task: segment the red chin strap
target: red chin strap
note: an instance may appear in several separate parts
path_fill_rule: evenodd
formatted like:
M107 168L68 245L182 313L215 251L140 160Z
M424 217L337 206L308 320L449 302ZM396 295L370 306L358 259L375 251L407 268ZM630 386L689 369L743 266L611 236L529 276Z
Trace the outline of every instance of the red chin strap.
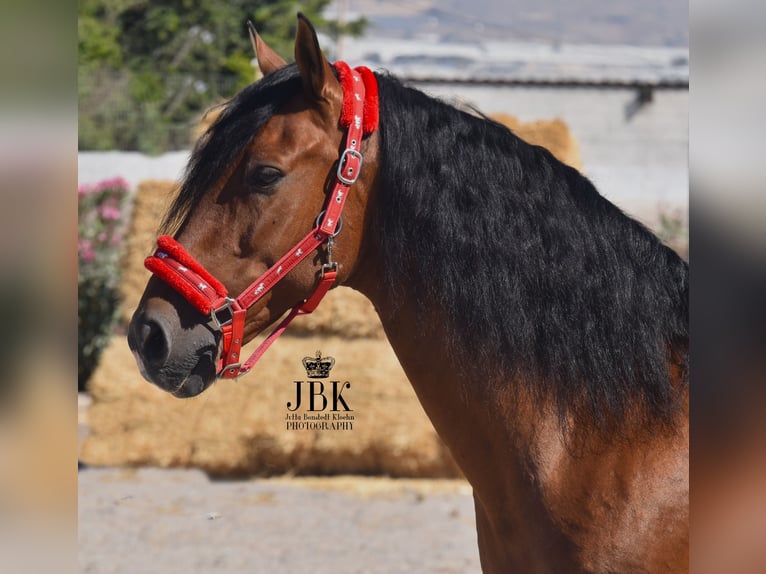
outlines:
M172 237L165 235L158 237L158 247L154 254L145 260L146 268L178 292L201 313L210 316L211 324L222 333L222 350L217 373L219 378L235 378L248 372L297 315L312 313L336 280L338 264L331 258L334 239L342 228L341 216L350 187L359 177L363 159L359 150L363 136L378 128L378 97L376 77L369 69L361 67L352 70L342 61L335 65L344 94L340 125L347 128L345 149L340 156L335 185L327 200L325 208L318 216L314 227L303 239L267 271L253 282L236 298L229 297L226 287L210 273ZM241 362L240 355L244 335L245 317L248 309L254 305L294 268L324 243L327 244L328 262L322 265L319 274L319 282L311 296L296 306L245 362Z

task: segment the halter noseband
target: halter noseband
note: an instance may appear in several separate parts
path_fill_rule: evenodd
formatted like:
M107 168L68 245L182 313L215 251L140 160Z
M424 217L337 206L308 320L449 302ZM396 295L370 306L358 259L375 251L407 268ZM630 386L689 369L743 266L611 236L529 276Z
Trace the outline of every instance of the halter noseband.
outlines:
M342 229L341 217L350 186L357 182L364 158L359 150L363 136L378 128L377 84L374 74L365 67L353 69L343 62L335 62L335 66L344 94L340 125L347 128L345 149L340 155L334 188L329 195L324 209L317 217L314 227L303 239L268 270L254 281L236 298L229 297L226 287L210 273L172 237L163 234L157 239L158 247L154 254L145 260L145 267L182 295L200 312L210 316L211 324L222 333L222 351L217 373L218 378L235 378L248 372L297 315L312 313L336 280L338 265L332 256L334 239ZM243 342L246 311L254 305L294 268L325 242L327 246L328 261L321 266L319 283L311 296L295 307L244 363L240 361L240 353Z

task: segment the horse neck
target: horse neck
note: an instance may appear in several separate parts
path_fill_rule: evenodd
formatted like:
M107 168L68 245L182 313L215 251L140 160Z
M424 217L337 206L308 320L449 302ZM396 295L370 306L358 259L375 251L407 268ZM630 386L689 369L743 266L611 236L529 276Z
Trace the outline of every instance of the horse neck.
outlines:
M574 449L567 441L555 410L520 396L518 381L504 380L488 365L480 380L465 380L465 371L437 313L429 315L416 308L406 286L391 290L385 288L381 278L372 273L357 288L370 298L376 308L388 338L423 407L474 490L482 563L494 564L500 572L509 566L525 571L572 571L572 564L614 559L614 571L625 570L625 548L639 549L627 564L643 568L648 550L635 543L635 526L628 515L640 500L646 505L642 519L648 525L647 532L666 527L683 530L683 509L688 496L688 457L678 456L688 442L688 430L636 441L612 443L595 435ZM672 560L682 563L686 555L671 548ZM651 503L664 494L667 498L654 508Z

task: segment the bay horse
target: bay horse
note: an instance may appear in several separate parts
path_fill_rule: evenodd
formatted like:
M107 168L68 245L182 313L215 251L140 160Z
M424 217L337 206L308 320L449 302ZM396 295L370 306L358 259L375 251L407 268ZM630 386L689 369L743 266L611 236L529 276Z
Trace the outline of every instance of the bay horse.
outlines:
M429 418L473 488L480 559L484 572L679 572L688 570L688 264L644 227L602 197L580 172L557 161L545 148L529 145L501 125L433 98L385 74L327 62L312 25L299 14L293 64L288 64L251 31L263 78L236 95L196 145L182 185L165 218L157 251L146 262L154 274L132 319L127 338L145 378L180 398L200 394L219 377L238 376L251 367L239 359L239 348L293 308L288 318L310 310L329 286L346 285L366 295L374 305L391 344Z

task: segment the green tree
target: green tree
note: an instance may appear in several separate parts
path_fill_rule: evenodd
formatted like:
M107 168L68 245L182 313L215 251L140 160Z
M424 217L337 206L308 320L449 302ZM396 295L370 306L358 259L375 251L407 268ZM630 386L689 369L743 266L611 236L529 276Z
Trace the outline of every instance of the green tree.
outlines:
M246 25L248 19L253 21L259 32L272 47L289 61L297 23L296 14L299 10L305 13L319 29L334 36L340 31L337 25L322 18L320 14L331 0L309 0L302 2L287 0L233 0L223 3L215 0L79 0L79 55L80 149L132 149L148 152L159 152L188 145L191 129L205 110L253 81L252 52ZM342 32L359 35L367 22L360 20L346 25Z

